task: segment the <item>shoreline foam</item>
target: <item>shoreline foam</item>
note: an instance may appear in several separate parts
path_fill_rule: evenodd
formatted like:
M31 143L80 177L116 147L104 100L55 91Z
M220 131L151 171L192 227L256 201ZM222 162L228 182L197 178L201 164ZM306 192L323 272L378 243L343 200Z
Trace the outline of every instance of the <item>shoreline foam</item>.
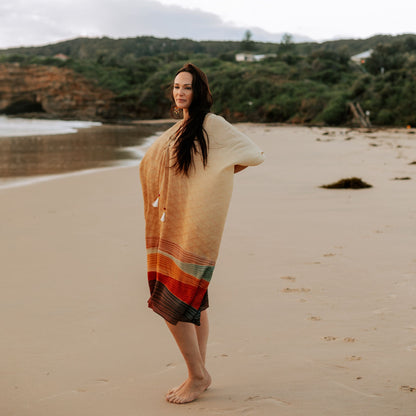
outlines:
M102 125L102 122L79 121L75 120L48 120L38 119L14 118L10 118L6 116L0 116L0 140L4 137L22 137L38 135L55 135L77 133L79 129L93 127Z

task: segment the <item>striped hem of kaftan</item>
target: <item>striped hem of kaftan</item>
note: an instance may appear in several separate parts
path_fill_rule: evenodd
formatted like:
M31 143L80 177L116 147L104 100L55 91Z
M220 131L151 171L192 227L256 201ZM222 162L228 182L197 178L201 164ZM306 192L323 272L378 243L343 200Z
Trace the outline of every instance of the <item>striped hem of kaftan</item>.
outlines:
M191 322L199 325L200 312L208 307L208 299L207 290L214 269L215 263L202 257L194 255L180 248L177 244L155 238L146 239L147 250L148 278L151 295L148 303L149 307L162 316L169 322L175 325L178 321Z

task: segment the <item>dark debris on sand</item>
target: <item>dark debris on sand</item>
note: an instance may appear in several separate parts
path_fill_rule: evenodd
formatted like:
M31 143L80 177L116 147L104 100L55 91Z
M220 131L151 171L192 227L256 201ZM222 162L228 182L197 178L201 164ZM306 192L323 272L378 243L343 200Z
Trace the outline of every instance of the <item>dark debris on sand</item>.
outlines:
M412 161L414 162L409 163L409 165L416 165L416 161Z
M321 188L330 189L357 189L370 188L373 186L369 184L356 177L352 177L350 178L345 178L333 183L325 185L320 186Z

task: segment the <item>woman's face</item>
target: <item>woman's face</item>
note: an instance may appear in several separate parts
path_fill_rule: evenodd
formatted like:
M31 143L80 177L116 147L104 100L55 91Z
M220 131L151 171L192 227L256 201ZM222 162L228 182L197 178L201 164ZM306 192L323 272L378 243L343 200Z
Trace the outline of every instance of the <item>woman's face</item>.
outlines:
M192 103L193 95L192 85L193 77L189 72L180 72L175 78L173 88L173 96L176 106L181 109L188 109Z

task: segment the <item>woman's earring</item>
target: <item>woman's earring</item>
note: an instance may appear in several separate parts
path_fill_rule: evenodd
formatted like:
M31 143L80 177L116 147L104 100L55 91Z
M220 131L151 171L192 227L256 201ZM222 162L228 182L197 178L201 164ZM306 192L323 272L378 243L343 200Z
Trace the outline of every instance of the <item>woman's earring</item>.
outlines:
M173 110L174 115L178 117L181 115L181 109L179 107L175 106Z

